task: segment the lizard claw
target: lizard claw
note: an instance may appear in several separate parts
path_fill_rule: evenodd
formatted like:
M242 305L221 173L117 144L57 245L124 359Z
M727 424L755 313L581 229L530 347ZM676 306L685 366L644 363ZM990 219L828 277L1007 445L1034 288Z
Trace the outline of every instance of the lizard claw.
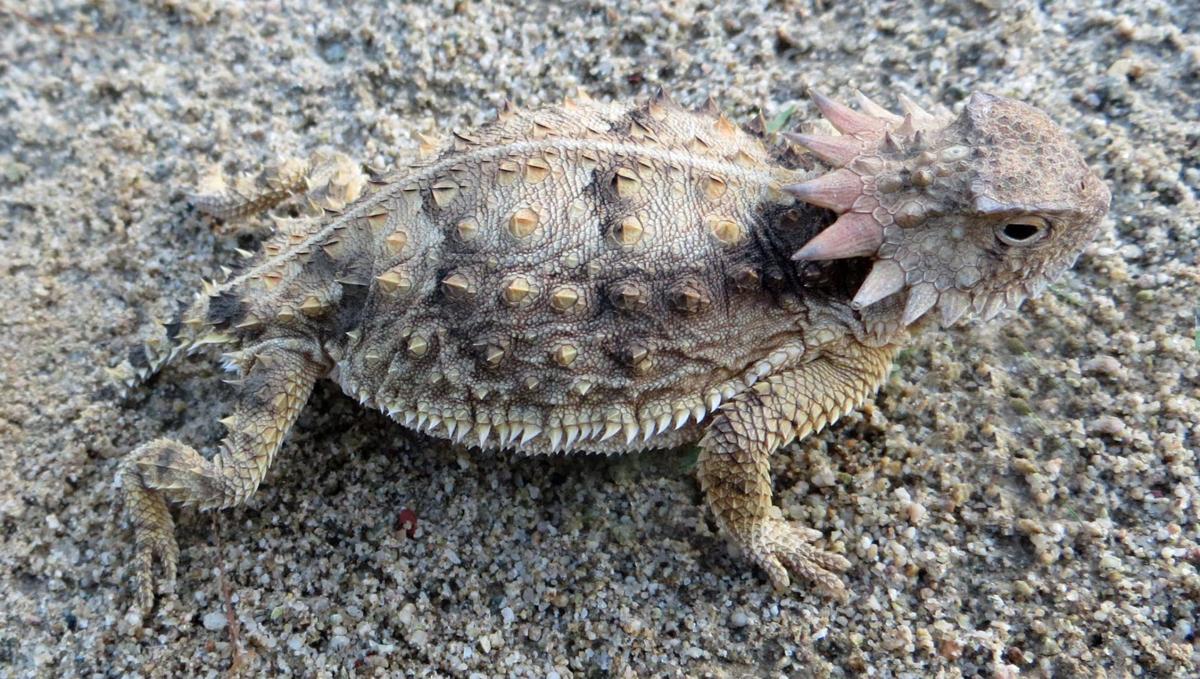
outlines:
M155 579L153 575L153 564L156 559L161 562L163 570L162 578L158 582L159 593L168 593L174 591L179 551L177 543L171 532L153 531L138 536L133 566L138 583L136 594L136 604L142 614L148 614L153 607L155 595Z
M851 564L847 559L839 555L814 548L810 543L821 536L821 532L777 519L770 519L762 522L751 530L744 541L744 545L752 560L765 571L777 591L787 590L791 584L789 571L815 583L822 592L844 602L848 597L848 591L837 573L847 570Z

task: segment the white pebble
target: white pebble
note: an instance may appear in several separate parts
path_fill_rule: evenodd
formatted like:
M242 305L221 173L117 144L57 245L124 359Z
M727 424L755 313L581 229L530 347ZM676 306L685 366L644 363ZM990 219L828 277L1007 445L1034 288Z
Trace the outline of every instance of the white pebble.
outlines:
M1108 375L1116 375L1120 373L1122 367L1120 361L1111 356L1103 355L1099 355L1087 361L1083 366L1084 371L1092 373L1096 373Z
M224 613L215 611L207 613L203 616L202 623L205 629L211 631L218 631L224 629L227 624L227 618Z
M828 468L821 468L811 475L811 480L814 485L818 487L829 487L834 485L836 481L836 477L832 470Z
M413 617L416 610L415 605L410 602L404 605L399 612L398 617L398 621L405 627L411 626L413 622Z
M920 503L916 502L911 502L906 505L905 509L908 520L912 524L920 524L928 512L925 507Z
M1106 434L1114 437L1118 437L1126 431L1126 425L1121 419L1110 415L1103 415L1094 420L1089 428L1090 432L1094 434Z

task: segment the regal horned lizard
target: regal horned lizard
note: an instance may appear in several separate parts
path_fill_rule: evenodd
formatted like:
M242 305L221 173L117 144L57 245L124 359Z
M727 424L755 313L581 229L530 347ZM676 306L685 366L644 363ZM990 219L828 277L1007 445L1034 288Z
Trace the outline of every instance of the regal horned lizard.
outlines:
M662 94L634 107L604 104L582 97L530 112L506 106L494 122L454 137L418 164L373 180L342 156L288 165L240 189L212 182L197 206L227 219L303 198L312 215L283 221L242 270L210 285L160 339L132 354L120 373L143 379L184 350L217 343L240 380L224 446L209 459L183 443L161 438L142 445L123 460L119 471L135 535L140 607L152 606L152 561L161 559L167 581L175 577L177 550L167 500L206 509L236 506L254 493L317 380L328 376L349 395L418 431L485 449L508 449L531 455L578 451L623 452L699 441L699 483L721 530L782 590L796 574L833 595L844 595L845 558L813 546L820 533L773 516L769 456L783 444L821 429L871 396L884 380L898 346L917 327L954 324L968 314L988 319L1038 293L1072 264L1107 212L1110 195L1058 126L1034 107L1001 97L975 93L957 116L924 110L904 98L899 116L862 97L858 112L815 92L815 103L838 134L790 134L782 145L738 127L712 106L689 112Z

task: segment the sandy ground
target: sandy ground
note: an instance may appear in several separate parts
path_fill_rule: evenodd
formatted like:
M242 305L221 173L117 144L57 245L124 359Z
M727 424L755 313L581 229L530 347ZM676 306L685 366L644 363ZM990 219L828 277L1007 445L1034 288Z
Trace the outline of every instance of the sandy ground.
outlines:
M1200 11L1194 3L1130 2L972 3L954 9L906 10L875 0L858 9L758 1L575 5L456 2L348 10L349 3L209 2L22 2L20 13L0 11L0 273L0 676L222 674L235 657L218 574L223 572L240 630L243 666L261 673L576 676L642 675L767 676L1194 676L1200 663L1200 508L1200 353L1196 339L1200 160ZM527 105L553 101L578 85L605 99L643 96L662 83L690 105L713 93L739 119L796 105L799 120L813 117L802 92L813 83L844 96L854 86L891 103L898 92L953 106L977 88L1036 102L1067 127L1113 189L1112 214L1102 235L1050 294L997 321L919 338L877 400L823 434L786 448L775 460L777 500L786 514L823 530L851 560L849 604L831 604L800 587L782 597L723 544L703 510L687 452L624 457L529 460L473 454L409 434L322 385L268 478L249 506L215 516L181 511L179 592L144 620L128 613L131 545L113 480L118 458L158 434L213 446L229 401L212 360L186 360L123 402L103 375L156 316L165 316L254 236L221 234L189 213L182 194L213 161L243 169L328 144L382 166L413 152L415 131L482 123L506 96ZM395 525L404 507L420 517L414 538Z

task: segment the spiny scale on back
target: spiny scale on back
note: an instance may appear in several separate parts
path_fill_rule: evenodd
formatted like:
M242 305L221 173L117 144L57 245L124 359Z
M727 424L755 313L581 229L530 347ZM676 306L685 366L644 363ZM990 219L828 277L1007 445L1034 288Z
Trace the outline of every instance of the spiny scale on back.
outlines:
M973 312L987 319L1037 293L1072 264L1107 212L1109 194L1063 133L1042 111L1013 100L975 93L957 116L924 110L902 97L903 117L862 98L859 112L814 92L814 102L839 134L789 134L788 139L809 153L767 145L711 108L687 112L662 95L629 109L580 98L526 113L506 106L496 121L474 132L457 134L418 165L372 180L342 155L291 163L235 187L209 176L195 204L218 217L242 217L302 195L310 216L284 221L243 270L207 288L181 319L114 373L132 384L186 349L219 343L240 382L225 444L211 459L170 438L146 442L122 461L120 473L137 544L140 608L153 604L150 571L156 557L173 579L178 551L166 498L205 509L238 505L254 492L318 378L333 377L348 394L421 431L485 448L511 448L534 454L573 450L615 452L700 440L697 476L719 526L780 589L797 573L837 597L847 593L837 573L850 563L811 544L820 534L771 515L770 454L782 444L822 429L877 390L907 332L935 317L948 326Z

